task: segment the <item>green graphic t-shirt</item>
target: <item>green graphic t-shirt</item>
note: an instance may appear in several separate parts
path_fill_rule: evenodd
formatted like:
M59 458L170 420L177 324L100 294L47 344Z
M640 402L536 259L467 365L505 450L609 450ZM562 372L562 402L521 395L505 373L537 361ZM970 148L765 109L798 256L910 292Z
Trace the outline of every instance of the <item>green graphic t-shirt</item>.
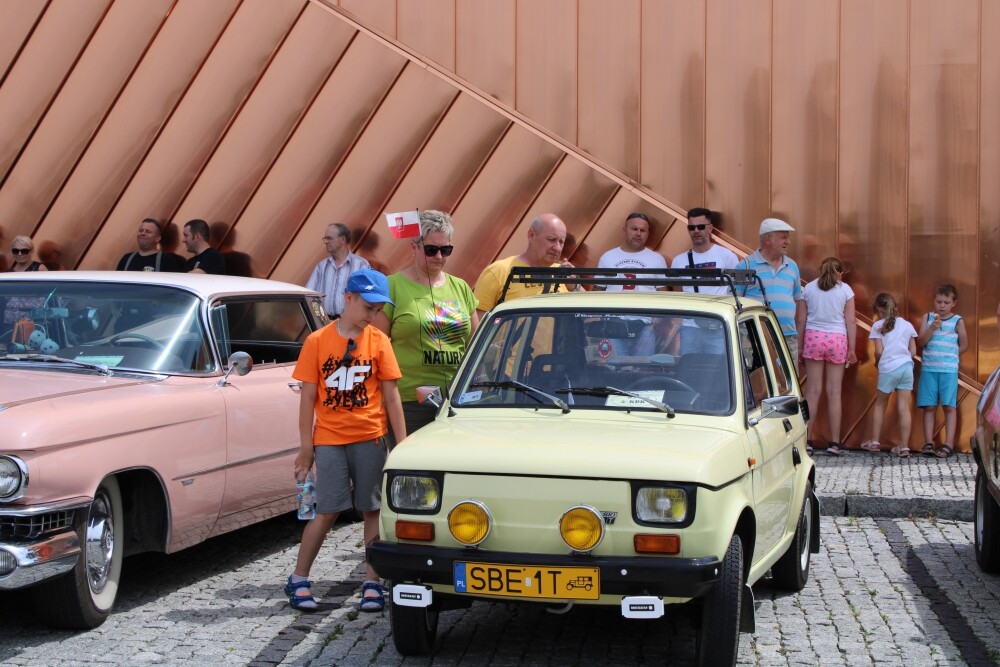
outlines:
M445 284L431 288L414 282L399 274L393 274L388 277L391 297L396 305L386 304L384 311L390 322L390 335L393 347L402 375L398 383L402 401L417 401L415 388L424 385L436 385L444 389L450 382L464 354L471 327L471 315L476 311L477 301L470 286L461 279L447 274Z

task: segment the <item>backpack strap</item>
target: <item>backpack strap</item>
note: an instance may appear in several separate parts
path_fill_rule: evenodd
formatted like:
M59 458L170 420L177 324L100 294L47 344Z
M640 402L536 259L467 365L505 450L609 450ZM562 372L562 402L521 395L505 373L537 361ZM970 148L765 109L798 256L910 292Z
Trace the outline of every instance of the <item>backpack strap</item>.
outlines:
M693 258L693 252L690 248L687 253L689 263L687 268L691 269L695 268ZM699 293L699 289L696 284L693 288L695 293Z

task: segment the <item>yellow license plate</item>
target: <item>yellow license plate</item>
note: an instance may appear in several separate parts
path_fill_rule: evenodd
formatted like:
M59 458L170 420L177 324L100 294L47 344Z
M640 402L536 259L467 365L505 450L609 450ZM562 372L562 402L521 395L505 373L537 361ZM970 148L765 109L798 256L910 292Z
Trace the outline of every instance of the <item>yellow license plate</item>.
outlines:
M453 562L455 592L478 595L489 595L544 599L564 599L597 600L600 595L599 569L586 567L529 566L484 563Z

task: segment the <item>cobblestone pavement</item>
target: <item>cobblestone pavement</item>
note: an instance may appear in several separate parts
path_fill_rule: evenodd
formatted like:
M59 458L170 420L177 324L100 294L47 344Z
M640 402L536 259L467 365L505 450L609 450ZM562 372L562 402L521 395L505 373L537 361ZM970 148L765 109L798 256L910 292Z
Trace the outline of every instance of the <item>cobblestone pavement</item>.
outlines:
M356 611L361 575L361 524L337 524L312 573L324 605L318 613L302 615L288 608L280 588L294 560L300 528L292 518L281 518L237 532L171 556L145 555L127 559L118 608L105 624L91 632L75 633L47 630L21 609L22 596L0 594L0 665L182 664L187 665L524 665L619 665L690 664L695 650L691 608L677 608L658 621L624 621L616 611L579 607L564 615L551 615L534 605L476 604L470 609L442 613L435 657L406 660L396 653L390 634L388 613L362 614ZM780 593L760 584L756 587L757 633L742 636L739 665L971 665L1000 664L1000 577L981 574L973 558L972 524L950 520L822 517L823 547L813 558L810 581L801 594Z

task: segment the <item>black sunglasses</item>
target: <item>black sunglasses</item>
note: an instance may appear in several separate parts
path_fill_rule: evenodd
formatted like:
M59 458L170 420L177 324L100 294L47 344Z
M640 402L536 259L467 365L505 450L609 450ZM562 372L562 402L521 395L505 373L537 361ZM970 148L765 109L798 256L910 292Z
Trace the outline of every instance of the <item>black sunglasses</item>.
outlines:
M348 338L347 344L345 352L341 360L341 366L346 367L350 366L354 360L354 356L352 353L357 347L356 341L352 338Z
M426 257L432 257L436 255L440 252L443 257L448 257L452 254L454 247L453 245L434 245L421 243Z
M697 230L700 231L704 230L707 226L707 224L688 224L687 228L689 232Z
M32 249L24 248L12 248L11 250L12 254L17 255L26 255L30 253ZM450 254L450 248L449 251L447 254Z

